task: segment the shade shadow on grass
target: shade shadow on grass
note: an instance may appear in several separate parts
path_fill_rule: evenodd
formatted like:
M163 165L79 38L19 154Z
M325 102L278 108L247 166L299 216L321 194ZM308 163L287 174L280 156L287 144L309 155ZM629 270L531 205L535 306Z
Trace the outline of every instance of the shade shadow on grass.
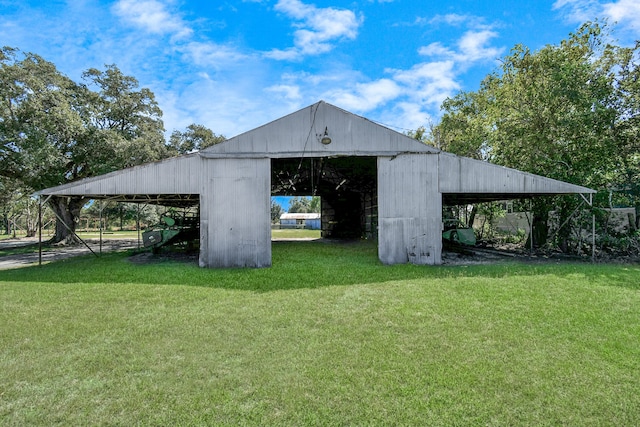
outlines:
M196 262L189 263L173 261L145 264L135 264L129 261L133 251L103 254L100 258L89 255L62 260L43 265L0 271L0 282L93 283L175 285L195 286L260 292L340 286L407 280L480 277L485 278L497 278L542 275L554 275L560 277L575 275L583 277L585 281L596 280L605 284L640 290L640 267L636 265L594 265L582 263L527 263L510 261L482 265L450 266L382 265L377 256L376 242L364 242L344 243L294 242L274 242L272 249L273 266L269 268L206 269L198 267Z

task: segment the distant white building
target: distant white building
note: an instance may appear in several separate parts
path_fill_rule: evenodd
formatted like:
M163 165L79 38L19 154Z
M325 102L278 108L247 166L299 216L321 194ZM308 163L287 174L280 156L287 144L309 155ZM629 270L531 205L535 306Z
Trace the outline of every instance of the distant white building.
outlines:
M301 228L317 230L321 229L321 213L285 213L280 216L280 224L281 228Z

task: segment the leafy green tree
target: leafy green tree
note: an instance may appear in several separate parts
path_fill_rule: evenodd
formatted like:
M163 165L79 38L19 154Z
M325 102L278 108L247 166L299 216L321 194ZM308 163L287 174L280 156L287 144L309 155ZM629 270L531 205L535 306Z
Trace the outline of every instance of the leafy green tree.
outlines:
M321 209L320 204L320 200L321 200L319 196L315 196L311 197L294 197L291 199L289 208L288 213L319 213Z
M38 207L38 201L30 196L33 192L31 188L25 186L19 181L0 176L0 211L2 227L5 234L16 236L16 227L25 231L27 237L34 237L37 231Z
M640 66L640 40L631 48L621 49L620 55L622 59L619 64L616 82L616 107L620 112L615 128L615 134L622 142L619 157L622 161L615 170L613 181L616 183L610 187L615 191L619 203L635 205L636 209L636 215L640 217Z
M87 84L77 84L59 72L53 64L32 53L23 53L16 49L4 48L0 51L0 143L0 175L13 178L36 190L167 157L168 153L164 140L162 114L152 92L147 89L139 89L136 78L123 75L115 65L108 65L104 71L90 69L82 75ZM73 231L81 209L88 200L82 197L51 197L49 204L59 219L53 241L73 241Z
M222 135L216 135L213 131L202 125L194 124L190 124L184 132L181 132L177 130L173 131L169 140L169 149L172 155L179 155L201 150L213 145L220 143L227 139Z
M636 75L638 45L634 48L621 48L608 43L607 27L596 23L588 23L557 45L549 45L534 53L523 45L516 45L503 60L500 69L485 78L477 92L462 93L443 103L444 114L439 129L444 149L460 154L483 159L507 166L576 184L597 188L607 187L617 180L618 171L633 150L629 144L637 139L637 126L630 126L629 119L637 116L637 105L629 105L631 112L620 107L635 102L620 91L633 80L628 76ZM540 245L545 242L549 209L557 209L562 224L573 211L577 202L575 198L564 197L552 199L538 199L534 204L534 242ZM560 247L566 250L569 230L566 228L557 235ZM620 136L623 128L630 134L626 139Z
M271 202L271 222L274 223L278 222L280 217L284 212L284 211L281 205L272 199Z
M81 220L86 222L86 224L94 224L98 228L100 224L99 219L102 218L102 226L106 229L116 228L122 231L127 227L135 228L139 218L141 227L148 225L153 225L159 222L159 218L162 212L165 208L155 205L145 205L138 203L115 202L111 201L96 201L86 205L81 212Z
M309 207L309 212L312 213L320 213L321 211L321 198L318 196L312 196L311 199Z
M463 92L452 98L448 98L443 102L442 109L446 112L443 116L440 124L433 131L438 135L439 147L445 151L480 160L490 160L491 150L489 134L492 128L487 116L488 98L486 93L481 91L477 92Z
M300 197L296 196L291 199L288 211L290 213L305 213L309 212L310 206L310 199L306 197Z
M4 234L10 234L10 229L9 216L13 206L14 202L14 197L13 193L12 182L5 177L0 177L0 204L1 226Z

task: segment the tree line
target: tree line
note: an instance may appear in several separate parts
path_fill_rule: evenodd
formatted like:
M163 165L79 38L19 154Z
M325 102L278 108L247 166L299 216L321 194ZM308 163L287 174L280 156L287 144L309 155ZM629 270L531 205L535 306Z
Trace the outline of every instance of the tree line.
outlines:
M592 211L602 219L598 224L606 230L606 212L596 207L610 208L618 204L640 207L640 41L629 47L619 46L612 38L612 27L605 22L587 22L560 42L534 51L523 45L516 45L500 61L500 65L482 80L478 90L461 92L443 102L441 121L409 133L413 137L449 152L491 162L598 190ZM203 126L194 124L183 131L175 131L165 140L162 113L150 89L141 88L134 77L124 75L115 64L100 70L92 68L82 73L82 82L74 82L56 69L55 65L34 54L4 47L0 52L0 203L6 207L13 193L23 198L33 191L100 174L201 149L226 139ZM539 197L532 202L532 243L540 247L550 241L564 251L574 250L571 238L582 211L580 198L572 197ZM49 204L58 217L73 225L87 199L78 198L51 198ZM549 211L555 211L555 221L566 225L549 237ZM58 224L55 242L69 237L68 229ZM295 208L304 211L309 200L300 198Z
M75 82L59 71L54 64L33 53L23 52L16 48L5 47L0 50L0 200L5 218L12 207L34 191L148 162L155 161L201 149L225 140L224 136L215 134L203 125L192 124L183 131L175 130L166 141L162 112L152 92L146 88L140 88L137 79L122 73L116 65L108 65L102 70L91 68L82 73L82 82ZM72 231L82 208L89 201L82 197L53 197L47 202L59 220L53 241L74 240Z
M462 92L444 101L441 107L443 112L440 122L427 129L423 128L410 134L443 150L598 190L594 206L610 208L618 204L640 207L640 41L629 47L618 46L613 39L611 27L605 22L588 22L559 43L534 51L523 45L514 46L495 70L483 79L478 90ZM571 235L579 218L579 197L539 197L533 201L533 238L536 246L541 246L550 241L563 251L571 251ZM554 211L560 224L567 224L552 236L548 235L550 211ZM598 225L606 224L606 211L596 208L593 212L602 219Z

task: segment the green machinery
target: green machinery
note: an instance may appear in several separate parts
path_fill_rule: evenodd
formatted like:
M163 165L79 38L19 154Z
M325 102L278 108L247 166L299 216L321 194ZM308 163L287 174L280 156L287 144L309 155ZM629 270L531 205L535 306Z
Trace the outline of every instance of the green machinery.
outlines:
M199 239L199 218L196 216L190 216L184 215L180 217L162 216L160 222L142 233L143 245L147 248L151 248L155 254L164 246L180 244L186 246L188 249L193 248L195 241Z
M469 227L457 220L444 220L444 230L442 234L442 237L445 242L450 242L456 244L460 244L468 246L476 246L476 237L473 228Z

